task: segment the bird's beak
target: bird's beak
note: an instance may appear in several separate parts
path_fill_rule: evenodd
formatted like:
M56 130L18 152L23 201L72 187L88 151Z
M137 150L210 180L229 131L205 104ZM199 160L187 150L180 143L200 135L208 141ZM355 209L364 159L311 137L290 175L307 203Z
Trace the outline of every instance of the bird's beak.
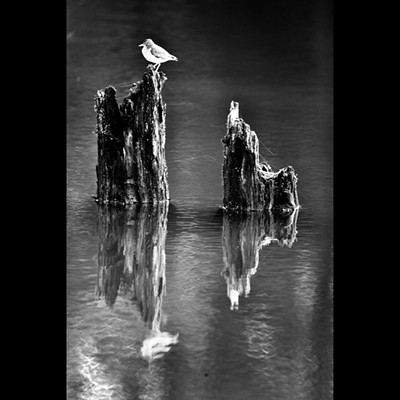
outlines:
M143 43L138 46L139 47L145 46L144 45L144 43Z

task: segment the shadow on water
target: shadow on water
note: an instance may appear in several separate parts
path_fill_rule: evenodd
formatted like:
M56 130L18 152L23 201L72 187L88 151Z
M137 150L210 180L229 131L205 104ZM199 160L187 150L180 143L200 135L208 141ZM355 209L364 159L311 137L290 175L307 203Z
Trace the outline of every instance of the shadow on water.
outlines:
M96 293L98 297L104 297L107 305L112 307L116 300L117 296L123 296L136 304L139 309L148 332L141 348L141 354L143 358L149 361L160 358L170 349L172 345L177 343L179 334L172 334L161 331L162 313L162 303L166 288L165 269L165 243L167 227L168 204L163 203L156 205L136 205L126 209L99 206L98 213L99 246L98 261L98 271L96 287Z
M231 310L239 309L239 296L243 295L248 298L251 288L250 281L252 276L256 273L259 263L259 252L263 246L267 246L272 243L276 243L280 246L285 246L290 248L296 240L297 232L297 221L299 209L297 209L291 213L284 215L272 213L273 212L244 214L236 213L224 213L223 220L223 228L222 241L224 268L221 274L225 278L227 286L227 295L231 303Z

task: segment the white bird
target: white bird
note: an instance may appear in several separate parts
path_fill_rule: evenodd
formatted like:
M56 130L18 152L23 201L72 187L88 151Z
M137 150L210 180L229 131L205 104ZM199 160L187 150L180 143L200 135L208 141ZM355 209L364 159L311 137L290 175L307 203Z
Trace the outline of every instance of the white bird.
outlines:
M163 63L169 61L178 61L177 57L171 54L163 48L157 45L150 39L147 39L137 47L142 47L142 53L145 59L150 62L155 64L157 66L155 70L158 71L159 66Z

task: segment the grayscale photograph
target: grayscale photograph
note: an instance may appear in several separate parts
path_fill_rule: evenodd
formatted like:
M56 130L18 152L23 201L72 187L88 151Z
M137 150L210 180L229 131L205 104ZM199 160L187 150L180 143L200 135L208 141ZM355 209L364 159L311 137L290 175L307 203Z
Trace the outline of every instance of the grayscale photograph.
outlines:
M333 259L334 255L333 214L333 0L196 0L66 0L66 399L78 400L333 400Z

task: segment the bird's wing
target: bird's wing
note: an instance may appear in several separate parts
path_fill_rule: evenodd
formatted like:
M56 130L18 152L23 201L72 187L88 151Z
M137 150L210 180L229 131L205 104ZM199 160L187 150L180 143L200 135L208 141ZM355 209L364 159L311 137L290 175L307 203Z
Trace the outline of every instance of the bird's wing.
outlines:
M151 51L152 55L158 58L163 58L170 57L171 55L171 54L161 47L155 44L154 44L151 49Z

